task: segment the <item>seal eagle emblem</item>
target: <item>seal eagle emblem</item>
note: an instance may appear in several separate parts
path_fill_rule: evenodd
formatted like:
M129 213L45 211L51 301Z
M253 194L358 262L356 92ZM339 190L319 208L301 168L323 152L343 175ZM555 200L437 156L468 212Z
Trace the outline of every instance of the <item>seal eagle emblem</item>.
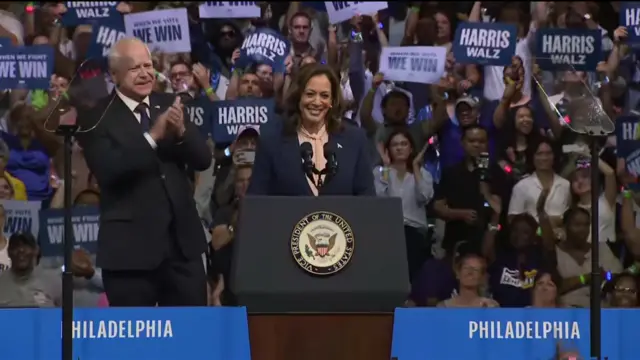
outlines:
M297 264L307 272L317 275L328 275L336 273L343 269L350 262L353 255L355 245L353 231L345 219L333 213L321 211L307 215L296 224L292 233L290 245L293 257Z

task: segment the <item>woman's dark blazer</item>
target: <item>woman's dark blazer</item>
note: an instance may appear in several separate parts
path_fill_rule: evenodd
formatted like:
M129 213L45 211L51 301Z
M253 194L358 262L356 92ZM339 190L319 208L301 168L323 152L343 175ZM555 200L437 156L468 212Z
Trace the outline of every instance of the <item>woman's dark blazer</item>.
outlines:
M314 196L303 169L300 145L297 135L286 135L281 131L276 131L261 136L255 159L251 180L247 194L252 195L304 196ZM366 136L364 131L357 127L345 124L343 128L329 135L329 140L336 152L338 167L337 174L320 189L319 196L375 196L373 177L373 168Z

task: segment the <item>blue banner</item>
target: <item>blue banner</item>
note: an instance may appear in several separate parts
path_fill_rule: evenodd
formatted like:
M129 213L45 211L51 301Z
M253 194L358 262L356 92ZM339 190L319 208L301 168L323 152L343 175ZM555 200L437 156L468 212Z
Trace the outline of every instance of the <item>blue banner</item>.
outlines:
M54 61L54 55L53 48L48 45L35 45L37 46L7 47L0 48L0 83L0 90L13 89L49 89L51 76L53 71Z
M616 133L617 157L625 159L627 171L632 174L636 175L636 180L640 173L640 117L634 116L624 116L616 118ZM640 183L633 184L629 184L629 187L636 191L640 190Z
M76 308L74 312L73 334L74 340L74 359L88 360L139 359L218 359L250 360L250 350L246 309L242 307L233 308L221 307L178 307L174 308L156 307L154 308L104 308L100 309ZM3 343L2 352L2 360L48 360L59 358L61 353L61 309L5 309L0 311L0 323L7 325L0 328L0 337Z
M404 308L395 310L392 349L392 356L402 360L447 359L486 360L543 360L556 359L555 355L558 347L566 351L579 351L583 359L589 358L589 309L535 309L531 308L511 309L470 309ZM627 309L622 310L604 309L602 313L602 356L611 360L636 359L640 351L640 344L637 340L637 325L640 320L640 311Z
M517 29L515 25L500 23L477 23L463 22L457 27L453 44L452 49L454 57L457 63L501 66L510 65L515 52L517 41Z
M290 43L285 37L275 30L268 28L259 28L246 37L241 47L241 53L236 65L237 68L243 68L248 66L252 63L268 64L272 67L274 72L279 73L284 72L285 67L284 63L286 58L290 52Z
M8 47L12 46L11 40L8 38L0 38L0 49L4 47Z
M95 58L99 59L107 56L111 47L119 40L126 37L125 28L122 19L117 19L113 21L103 22L93 26L92 36L87 55L88 58Z
M601 30L546 28L538 30L536 44L536 55L537 63L542 70L562 70L595 71L598 63L603 59L602 46L602 37Z
M109 2L64 2L67 10L63 15L61 19L62 24L66 26L75 26L85 24L95 24L110 19L122 19L122 15L116 10L117 5L120 1L113 1Z
M47 209L40 212L39 242L42 256L48 257L63 256L64 224L64 209ZM86 207L74 207L72 211L72 221L74 246L82 247L90 253L95 254L97 250L97 243L99 228L99 210L95 207Z
M213 135L214 142L219 143L231 143L237 138L239 127L249 125L262 127L267 124L274 116L274 101L270 99L247 98L243 99L224 101L217 101L212 103Z
M212 133L212 103L207 96L197 96L195 99L185 103L184 107L187 113L188 119L190 121L196 126L205 137Z
M629 2L625 1L620 3L619 22L621 26L625 26L628 32L627 41L628 44L634 47L640 46L640 2Z

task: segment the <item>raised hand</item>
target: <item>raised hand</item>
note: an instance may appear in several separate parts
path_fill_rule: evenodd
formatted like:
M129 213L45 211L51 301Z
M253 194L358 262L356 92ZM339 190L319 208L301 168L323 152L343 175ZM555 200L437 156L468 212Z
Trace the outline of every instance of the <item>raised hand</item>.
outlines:
M172 106L166 111L167 117L167 122L169 127L173 129L175 135L181 138L186 130L184 119L183 105L182 105L180 96L176 98Z

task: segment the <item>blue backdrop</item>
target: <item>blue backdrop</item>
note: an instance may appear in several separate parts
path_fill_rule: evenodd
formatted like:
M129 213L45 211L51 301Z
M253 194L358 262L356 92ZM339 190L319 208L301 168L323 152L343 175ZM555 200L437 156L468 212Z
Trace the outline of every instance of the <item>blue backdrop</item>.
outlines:
M397 309L395 313L393 335L392 356L397 356L399 360L450 359L481 360L553 360L557 345L566 350L579 350L583 358L589 358L590 335L589 328L589 309L452 309L414 308L412 309ZM637 325L640 321L640 310L625 310L607 309L602 311L602 356L612 360L636 359L640 353L640 343L637 339Z
M141 359L219 359L250 360L250 354L246 308L209 307L193 308L159 308L122 308L76 309L74 319L74 359L88 360ZM61 309L2 309L0 313L0 339L2 339L2 360L46 360L59 359L61 355Z

